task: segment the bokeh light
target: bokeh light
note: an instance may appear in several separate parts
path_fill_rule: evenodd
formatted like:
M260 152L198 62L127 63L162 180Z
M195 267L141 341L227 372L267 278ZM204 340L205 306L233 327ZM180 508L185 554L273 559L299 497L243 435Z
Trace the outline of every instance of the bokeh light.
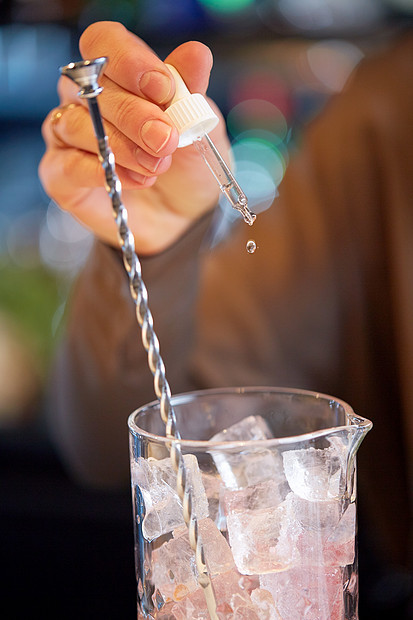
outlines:
M227 125L230 132L234 138L243 132L250 130L260 130L269 132L275 135L281 143L287 135L288 129L287 123L284 115L277 106L263 99L249 99L241 102L234 106L227 114Z
M241 11L253 5L254 0L198 0L201 5L208 9L217 13L232 13L236 12Z
M277 11L294 29L306 32L321 33L343 32L347 30L354 32L369 28L381 20L383 13L383 6L376 0L348 0L344 1L330 0L280 0L277 4Z
M63 211L52 201L46 211L42 208L32 209L20 215L13 220L1 218L0 223L6 224L3 233L0 237L4 237L4 244L6 251L2 259L22 268L32 269L42 266L46 267L52 272L74 277L86 259L93 240L92 234L69 214Z
M69 214L63 211L52 201L49 206L39 234L39 249L41 258L44 264L54 271L62 273L72 277L75 275L86 259L91 247L93 240L92 234Z
M346 41L334 40L328 41L320 41L309 46L306 53L306 61L313 77L318 83L320 87L328 92L339 92L343 87L351 73L364 55L360 48L354 44Z
M229 99L231 107L238 103L252 98L266 101L276 106L289 122L294 112L290 86L286 83L285 79L278 74L275 67L271 67L267 69L255 68L253 71L244 69L231 84L229 95Z
M278 186L284 175L286 168L286 149L284 148L284 154L278 145L274 145L271 141L251 132L240 135L232 146L234 159L238 169L241 165L248 164L254 164L270 175L275 185Z
M33 208L15 217L10 223L8 227L6 239L8 255L10 260L16 265L22 268L31 269L38 267L41 263L39 255L38 246L39 232L41 228L44 217L44 211L40 208Z
M252 211L257 214L269 208L272 204L277 193L276 186L274 180L265 168L250 161L246 161L237 164L237 180L248 198L249 206Z

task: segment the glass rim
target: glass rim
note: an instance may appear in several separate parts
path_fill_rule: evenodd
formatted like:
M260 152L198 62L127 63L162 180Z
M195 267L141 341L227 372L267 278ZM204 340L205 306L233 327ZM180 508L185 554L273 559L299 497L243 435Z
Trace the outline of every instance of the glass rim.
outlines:
M143 437L162 444L168 444L177 443L183 446L196 448L205 451L212 447L222 449L242 448L253 443L254 447L266 447L298 442L318 438L338 432L351 429L365 433L372 428L372 422L366 418L356 414L349 404L339 398L320 392L297 388L272 387L264 386L250 386L246 387L232 387L210 388L178 393L171 397L171 403L173 407L203 395L218 396L222 394L236 394L266 392L299 396L307 396L337 404L343 408L349 423L338 426L334 426L296 435L259 440L213 441L206 440L176 439L156 434L146 431L136 424L135 418L150 409L159 408L159 400L157 399L139 407L128 416L128 428L131 435Z

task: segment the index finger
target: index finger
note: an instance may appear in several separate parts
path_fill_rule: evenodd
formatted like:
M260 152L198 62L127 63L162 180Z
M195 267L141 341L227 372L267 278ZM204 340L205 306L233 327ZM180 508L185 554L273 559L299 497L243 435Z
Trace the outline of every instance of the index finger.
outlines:
M79 42L79 47L83 58L88 59L106 56L110 59L104 73L115 82L130 92L160 105L167 103L173 97L175 90L174 81L165 65L146 43L130 32L122 24L115 22L98 22L89 26L82 35Z

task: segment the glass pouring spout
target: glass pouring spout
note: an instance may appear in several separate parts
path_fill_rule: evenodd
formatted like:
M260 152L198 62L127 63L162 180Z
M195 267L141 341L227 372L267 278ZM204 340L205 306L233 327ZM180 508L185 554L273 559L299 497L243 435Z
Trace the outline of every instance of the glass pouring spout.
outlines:
M166 112L177 128L180 134L179 147L183 147L194 144L218 183L220 190L226 197L232 207L241 213L245 222L251 226L257 217L248 207L248 200L222 156L208 134L218 123L219 119L206 100L200 93L190 93L185 83L176 68L171 65L167 64L168 68L174 77L176 89L175 95Z

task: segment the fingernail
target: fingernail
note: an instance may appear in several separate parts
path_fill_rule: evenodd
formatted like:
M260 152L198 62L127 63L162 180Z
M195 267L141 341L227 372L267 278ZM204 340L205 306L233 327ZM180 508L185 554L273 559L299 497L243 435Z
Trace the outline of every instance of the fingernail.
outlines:
M170 137L172 131L172 127L160 120L152 120L145 122L141 129L141 136L146 146L156 153L162 150L167 143Z
M148 177L134 171L129 171L129 175L131 179L142 185L148 184L154 177Z
M140 89L144 96L159 104L165 103L170 97L172 86L170 78L164 74L158 71L149 71L144 73L140 79L139 84Z
M141 174L134 171L129 171L129 175L131 179L141 184L142 184L145 182L146 178L145 176Z
M142 148L138 148L137 152L136 157L137 162L147 170L150 172L155 173L157 169L163 158L159 158L152 155L146 152Z

